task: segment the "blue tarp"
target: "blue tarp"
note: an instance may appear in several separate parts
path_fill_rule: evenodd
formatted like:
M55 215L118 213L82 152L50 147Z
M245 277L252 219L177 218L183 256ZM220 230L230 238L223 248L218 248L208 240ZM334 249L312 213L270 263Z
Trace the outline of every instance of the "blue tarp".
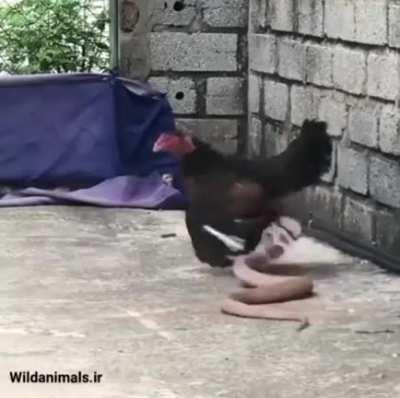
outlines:
M57 75L12 76L0 78L0 184L41 189L40 197L47 196L45 191L57 187L94 188L94 192L103 192L95 187L107 184L108 193L113 192L113 182L121 188L121 176L125 176L126 188L132 192L141 192L138 207L161 207L168 202L167 207L181 207L185 200L182 192L182 180L178 161L167 154L156 154L152 152L153 143L160 133L174 129L175 125L171 108L165 96L144 83L129 80L108 74L63 74ZM146 194L138 185L146 179L150 179L142 186L149 186L148 181L152 181L148 206L145 199ZM35 196L35 189L12 192L13 200L21 196ZM166 184L162 177L166 174L173 175L173 186ZM135 208L135 198L131 196L127 205ZM154 192L158 192L160 200L154 198ZM10 205L5 199L0 205Z

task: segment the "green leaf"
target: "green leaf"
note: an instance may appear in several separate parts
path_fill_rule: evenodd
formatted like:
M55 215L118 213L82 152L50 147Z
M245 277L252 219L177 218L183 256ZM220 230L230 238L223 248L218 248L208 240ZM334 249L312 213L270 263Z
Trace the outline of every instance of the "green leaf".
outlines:
M109 22L109 16L103 10L97 11L93 8L93 0L24 0L11 6L0 6L0 69L15 73L30 73L64 71L81 71L100 70L108 68L110 60L110 47L106 33Z

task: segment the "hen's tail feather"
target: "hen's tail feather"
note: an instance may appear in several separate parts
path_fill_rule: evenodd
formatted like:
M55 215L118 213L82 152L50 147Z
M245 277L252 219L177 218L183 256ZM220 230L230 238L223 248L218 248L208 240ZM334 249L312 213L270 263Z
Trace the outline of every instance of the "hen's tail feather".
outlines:
M327 126L325 122L312 120L306 120L303 125L299 136L289 144L288 148L280 154L274 157L265 160L262 166L263 172L262 180L267 189L273 197L280 197L300 190L317 183L322 175L328 171L331 165L332 145L330 138L327 133Z

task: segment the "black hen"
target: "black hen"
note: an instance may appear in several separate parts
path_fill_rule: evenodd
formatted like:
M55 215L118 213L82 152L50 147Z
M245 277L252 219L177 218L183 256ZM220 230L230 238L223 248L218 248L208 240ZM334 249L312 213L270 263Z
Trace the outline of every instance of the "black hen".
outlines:
M260 240L263 230L273 221L277 220L280 211L276 208L276 200L318 182L319 178L327 171L330 165L332 145L326 131L325 122L306 120L303 125L300 136L292 141L284 152L271 158L252 160L233 155L226 156L212 149L209 145L190 135L179 132L161 135L154 146L154 151L168 151L181 158L187 191L189 196L189 204L186 214L186 223L195 253L199 260L213 266L222 267L231 265L231 256L248 253L253 250Z

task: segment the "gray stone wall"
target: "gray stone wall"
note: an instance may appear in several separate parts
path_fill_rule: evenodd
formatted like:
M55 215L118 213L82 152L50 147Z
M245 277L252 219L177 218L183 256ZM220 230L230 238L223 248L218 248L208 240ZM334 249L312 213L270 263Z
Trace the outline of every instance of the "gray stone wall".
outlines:
M320 186L306 192L306 198L315 216L362 241L374 244L393 255L400 255L400 116L398 105L400 85L400 2L381 0L251 0L249 24L249 118L248 151L250 155L270 155L284 149L305 118L318 118L329 122L329 132L334 143L334 156L330 172L325 175Z
M400 255L400 115L398 107L400 87L400 1L396 0L155 0L119 0L121 33L120 42L122 72L129 77L148 79L167 91L178 120L226 152L247 151L249 156L268 156L284 150L291 139L296 136L305 117L327 120L334 147L334 154L331 168L319 186L306 192L300 210L312 210L314 216L361 241L375 245L394 255Z
M121 52L121 71L126 76L136 78L148 79L156 86L168 92L170 102L177 117L178 124L195 129L201 137L214 143L216 147L228 153L245 150L245 131L247 127L247 42L248 0L120 0Z

